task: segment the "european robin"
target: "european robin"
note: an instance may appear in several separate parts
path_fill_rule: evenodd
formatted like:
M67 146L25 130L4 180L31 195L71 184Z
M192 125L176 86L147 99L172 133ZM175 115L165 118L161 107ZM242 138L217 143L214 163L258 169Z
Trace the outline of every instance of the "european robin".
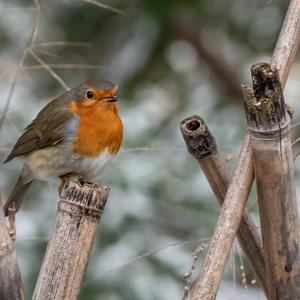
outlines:
M24 196L34 179L45 180L61 177L69 173L80 173L85 181L91 181L100 175L104 168L117 153L122 143L123 129L122 123L118 113L118 105L117 86L107 81L94 81L90 80L83 83L50 102L41 110L19 138L5 162L9 161L16 157L21 157L25 163L15 186L4 207L7 216L10 205L14 202L17 212L20 207Z

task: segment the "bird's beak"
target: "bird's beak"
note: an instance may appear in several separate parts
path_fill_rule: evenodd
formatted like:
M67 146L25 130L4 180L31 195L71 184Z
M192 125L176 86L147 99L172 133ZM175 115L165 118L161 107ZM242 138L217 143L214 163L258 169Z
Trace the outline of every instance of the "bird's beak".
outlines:
M117 96L110 96L105 98L105 102L115 102L119 100L119 97Z

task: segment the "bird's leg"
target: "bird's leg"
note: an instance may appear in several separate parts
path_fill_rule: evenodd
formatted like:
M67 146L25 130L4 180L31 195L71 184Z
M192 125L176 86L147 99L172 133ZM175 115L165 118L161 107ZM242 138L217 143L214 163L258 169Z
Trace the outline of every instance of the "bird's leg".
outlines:
M9 205L8 210L9 228L9 233L13 241L14 239L15 241L16 235L15 216L16 213L15 202L12 202L10 206Z
M65 184L68 179L73 178L73 180L77 182L81 185L85 184L84 183L84 180L81 174L73 172L74 173L69 173L59 176L61 180L61 183L58 189L60 197L61 195L62 197L62 191Z

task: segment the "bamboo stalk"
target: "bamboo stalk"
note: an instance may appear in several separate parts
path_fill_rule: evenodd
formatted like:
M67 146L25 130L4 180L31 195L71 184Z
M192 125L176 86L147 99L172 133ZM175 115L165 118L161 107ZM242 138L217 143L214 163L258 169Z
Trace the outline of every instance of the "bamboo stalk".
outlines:
M53 233L48 244L46 252L34 292L33 299L38 300L60 300L64 299L73 300L77 299L79 294L82 281L84 277L92 246L98 225L102 216L109 192L109 188L105 186L100 188L86 184L82 186L79 181L78 177L72 177L65 182L62 190Z
M274 51L271 64L273 68L278 70L281 84L284 88L291 66L296 54L298 47L300 39L300 0L291 0L289 6L277 43Z
M230 254L233 242L237 232L243 213L244 209L250 190L251 185L253 181L254 173L246 171L248 168L253 171L251 155L251 149L248 136L246 136L246 140L241 150L233 176L225 197L209 246L208 252L203 263L202 268L191 291L191 300L201 299L202 300L215 299L218 287L219 287L226 263Z
M17 264L15 244L10 235L5 221L5 217L3 209L3 204L0 198L0 300L10 300L8 299L16 300L25 300L25 295L18 265Z
M288 71L297 51L299 43L300 25L300 17L299 0L291 0L289 8L284 21L272 60L272 65L277 66L280 77L284 87L288 75ZM224 231L215 230L208 252L196 281L192 289L192 300L197 300L214 299L216 295L221 279L224 268L229 255L228 250L230 251L232 244L225 249L228 253L220 253L218 246L215 242L218 238L217 235ZM253 182L253 165L251 160L252 150L249 144L251 139L246 137L239 157L237 161L237 165L227 192L216 227L220 229L219 225L222 221L222 214L224 214L226 200L230 196L240 197L242 201L246 199L241 197L249 193ZM239 185L245 194L239 195L234 193ZM228 229L233 237L237 234L234 228ZM214 265L217 261L220 269L216 269ZM233 242L234 238L230 237L227 242ZM247 178L252 178L249 182ZM207 288L208 285L211 289ZM288 42L288 48L286 40Z
M223 202L231 179L230 174L226 171L224 162L219 155L215 141L204 120L195 114L194 116L184 119L181 123L180 128L188 149L191 154L195 157L204 173L221 206ZM265 264L261 238L256 228L256 226L248 212L245 210L243 214L237 234L240 245L247 256L259 282L266 294L267 291L267 284L265 274Z
M300 299L300 256L299 249L300 245L298 216L294 183L293 159L291 150L290 119L286 109L278 72L268 64L261 63L254 65L251 69L253 84L253 88L243 86L246 113L250 138L253 151L253 157L257 189L266 262L266 273L268 281L268 289L269 299Z

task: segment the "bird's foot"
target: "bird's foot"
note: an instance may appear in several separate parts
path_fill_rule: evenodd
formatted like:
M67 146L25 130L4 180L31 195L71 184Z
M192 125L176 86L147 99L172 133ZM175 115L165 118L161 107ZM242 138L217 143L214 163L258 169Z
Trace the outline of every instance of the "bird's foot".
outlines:
M15 241L16 235L15 216L16 214L15 202L12 202L10 206L8 207L8 211L9 229L9 233L13 241L14 239Z
M67 180L72 179L72 180L77 182L81 185L84 185L85 183L83 178L81 174L77 173L67 173L67 174L60 176L59 176L61 180L60 187L59 185L58 191L61 198L62 196L62 192L65 184Z
M92 188L98 188L99 187L98 184L91 182L84 182L84 185L89 187Z

